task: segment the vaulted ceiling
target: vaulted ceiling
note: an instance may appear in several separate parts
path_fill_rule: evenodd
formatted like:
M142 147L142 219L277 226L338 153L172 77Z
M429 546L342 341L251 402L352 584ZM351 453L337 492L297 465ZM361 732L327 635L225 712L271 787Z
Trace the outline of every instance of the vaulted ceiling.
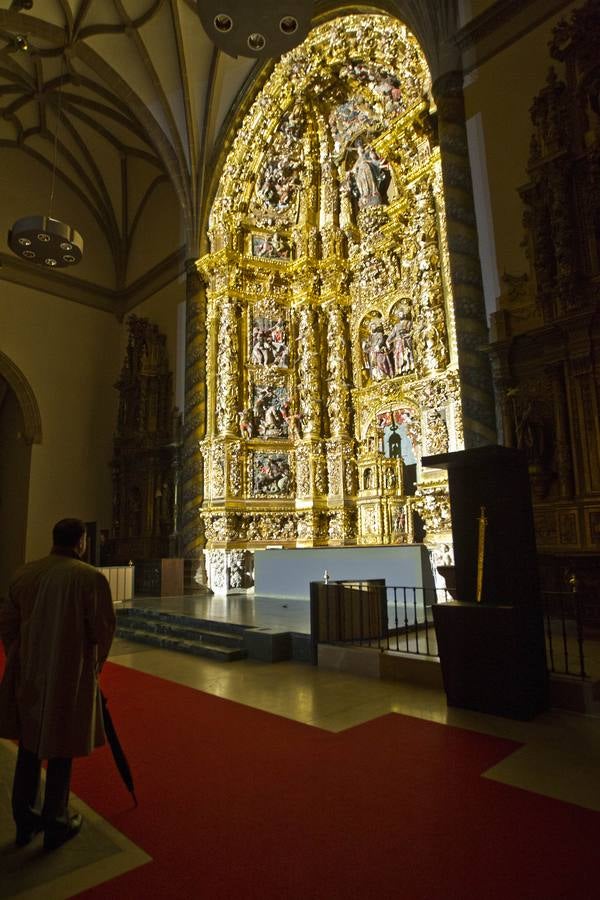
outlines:
M254 59L228 56L214 47L201 25L195 0L13 0L0 7L0 261L2 278L47 288L50 281L79 300L108 308L130 306L181 270L184 259L199 255L204 186L224 124L254 67L264 70ZM83 262L67 272L50 274L11 255L6 236L15 218L38 214L63 219L82 232L86 246ZM432 55L445 46L438 36L455 31L454 0L440 3L402 0L372 4L402 16ZM317 3L319 15L330 15L335 3Z
M175 254L196 255L204 169L226 114L256 61L231 57L216 50L202 29L193 0L35 0L28 11L17 2L0 11L0 143L2 150L3 268L15 266L7 255L6 235L14 217L30 214L51 214L78 227L87 243L83 261L71 277L95 279L95 267L88 260L95 247L104 260L112 262L112 277L103 278L105 289L122 291L140 274ZM152 228L164 231L160 239L147 233ZM16 174L8 180L6 165ZM160 209L166 212L166 221L157 216ZM37 203L31 196L33 185Z

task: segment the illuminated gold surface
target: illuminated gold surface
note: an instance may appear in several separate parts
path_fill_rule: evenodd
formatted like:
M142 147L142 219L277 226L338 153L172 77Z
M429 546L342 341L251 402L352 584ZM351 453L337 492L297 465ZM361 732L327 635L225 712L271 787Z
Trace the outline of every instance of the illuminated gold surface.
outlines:
M304 44L281 59L243 120L232 124L232 140L209 219L210 250L197 265L207 285L206 360L207 430L199 444L203 465L204 494L202 508L212 588L238 587L245 550L275 542L288 546L403 543L413 541L415 512L422 518L431 547L452 543L445 473L420 472L420 457L463 447L462 416L440 157L429 73L421 49L404 25L386 16L346 16L314 29ZM417 461L417 486L406 483L403 464L383 449L384 427L392 425L392 411Z

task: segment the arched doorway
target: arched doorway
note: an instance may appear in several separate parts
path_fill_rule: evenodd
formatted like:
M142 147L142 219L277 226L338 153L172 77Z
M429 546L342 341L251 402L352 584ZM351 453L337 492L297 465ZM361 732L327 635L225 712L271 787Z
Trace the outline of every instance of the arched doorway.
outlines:
M441 163L429 72L418 42L405 26L387 15L347 16L316 28L303 45L281 59L245 118L229 151L210 216L210 251L199 264L207 283L207 429L202 445L205 493L201 511L209 552L268 545L303 546L410 542L414 539L416 516L425 524L429 543L448 542L450 525L445 479L420 470L421 456L464 447L454 308L450 282ZM410 419L411 464L400 457L386 459L380 432L386 415L391 415L390 425L409 427L393 417L402 410Z
M9 579L17 566L24 562L26 541L31 455L31 444L41 442L41 421L36 400L28 383L21 372L7 356L0 351L0 532L2 536L0 543L0 596L5 594Z

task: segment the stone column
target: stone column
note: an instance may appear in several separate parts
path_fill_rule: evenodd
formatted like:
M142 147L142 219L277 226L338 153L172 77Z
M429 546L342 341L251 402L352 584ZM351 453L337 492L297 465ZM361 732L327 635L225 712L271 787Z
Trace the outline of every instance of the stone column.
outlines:
M186 280L186 348L185 371L185 406L183 428L183 443L181 457L181 548L183 556L201 561L204 543L203 530L199 514L204 492L203 475L203 465L199 444L205 436L206 422L206 301L203 282L196 267L196 260L190 260L187 265Z
M436 79L432 86L438 114L438 130L441 155L447 228L447 236L456 325L458 357L460 376L465 448L469 448L497 442L492 383L488 357L482 348L488 344L488 335L480 265L471 176L466 131L462 72L450 71Z

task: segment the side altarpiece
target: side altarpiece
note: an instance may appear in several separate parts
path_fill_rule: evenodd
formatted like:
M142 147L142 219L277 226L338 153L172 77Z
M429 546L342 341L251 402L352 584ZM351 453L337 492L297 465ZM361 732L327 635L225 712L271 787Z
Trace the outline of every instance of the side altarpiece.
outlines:
M527 452L533 492L537 547L545 587L563 590L572 576L596 598L600 569L600 336L600 57L600 8L590 1L557 24L549 47L554 63L530 110L532 125L527 184L522 185L524 244L530 265L529 271L504 275L505 290L493 320L491 352L498 412L504 443L519 446ZM588 613L598 619L598 606L595 600Z
M122 368L115 386L119 393L119 408L112 463L113 501L112 533L101 548L104 563L121 563L177 556L178 476L180 437L180 417L172 402L172 376L169 367L165 335L147 319L131 315L128 319L128 340Z

